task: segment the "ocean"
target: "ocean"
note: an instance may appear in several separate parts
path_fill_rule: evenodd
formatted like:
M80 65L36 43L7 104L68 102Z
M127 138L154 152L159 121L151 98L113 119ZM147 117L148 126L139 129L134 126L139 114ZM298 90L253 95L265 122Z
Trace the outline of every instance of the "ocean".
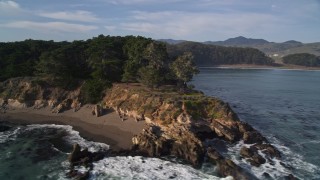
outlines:
M320 179L320 76L320 71L291 70L271 69L239 69L201 68L200 74L195 77L191 83L198 89L210 96L216 96L229 103L233 110L237 113L241 120L247 122L262 133L265 137L283 153L284 162L289 166L284 168L281 164L270 165L266 164L259 168L252 167L240 159L238 154L234 153L241 147L241 143L229 148L229 153L227 153L233 160L242 166L252 171L254 174L263 179L262 175L265 171L273 175L273 179L277 179L282 174L292 173L297 177L301 179Z
M301 179L320 179L320 75L320 71L305 71L269 69L231 69L201 68L200 74L194 77L192 84L207 95L218 97L229 103L235 112L239 115L240 119L247 122L260 131L274 145L282 152L283 163L276 161L272 164L267 163L258 168L251 166L239 157L239 150L243 144L242 142L227 145L224 155L230 158L239 165L243 167L261 179L279 179L286 174L292 174ZM106 144L89 141L80 136L71 126L61 125L32 125L20 126L9 124L0 124L0 172L0 179L20 179L66 179L65 174L69 169L69 165L66 159L74 143L78 143L83 147L87 147L91 151L103 151L110 147ZM194 169L189 165L170 159L147 158L139 157L111 157L95 162L89 179L179 179L183 180L192 179L219 179L216 175L214 167L205 163L201 169ZM269 178L263 176L264 171L270 174ZM86 171L79 167L80 171Z

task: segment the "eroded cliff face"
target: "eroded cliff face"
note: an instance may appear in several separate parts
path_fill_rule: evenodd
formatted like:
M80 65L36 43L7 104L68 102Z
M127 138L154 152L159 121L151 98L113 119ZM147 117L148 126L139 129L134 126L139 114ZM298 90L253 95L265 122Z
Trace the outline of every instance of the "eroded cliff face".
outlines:
M232 110L228 104L216 98L204 96L201 92L193 91L186 93L178 93L178 90L171 86L165 86L158 89L150 89L138 84L114 84L112 88L107 90L102 101L103 107L97 107L95 112L102 108L109 108L114 109L123 120L128 116L132 117L138 121L146 121L147 127L139 134L135 135L132 139L132 154L141 154L147 156L157 157L171 155L181 158L189 162L196 167L200 167L204 160L207 159L218 166L218 170L221 176L232 176L236 179L256 179L252 175L248 173L229 159L223 156L214 145L206 143L209 139L219 139L231 143L242 141L247 145L242 148L239 154L254 166L259 166L275 158L281 159L281 153L273 146L257 131L247 123L240 121L236 114ZM53 113L57 113L70 109L74 109L75 111L81 107L80 87L71 91L42 84L31 78L16 78L0 83L0 107L8 106L15 108L19 108L32 107L36 109L50 106Z
M58 113L68 109L72 109L76 110L80 108L81 104L79 99L80 93L80 88L71 91L60 88L50 86L47 84L34 78L23 77L25 78L14 78L0 83L0 107L7 106L7 108L24 108L33 107L34 109L38 109L43 108L49 106L52 110L53 113Z
M106 106L112 108L119 113L120 116L130 116L140 120L145 120L149 127L145 129L141 133L133 137L133 150L149 156L154 156L173 155L184 159L188 161L196 167L200 166L206 157L213 163L218 165L219 173L223 176L232 176L238 179L253 179L255 178L230 160L224 157L218 152L214 146L205 144L206 140L217 138L232 143L242 141L247 144L251 144L249 149L246 145L241 150L241 156L255 166L259 166L267 161L272 161L273 158L281 158L279 151L266 140L261 134L248 124L239 120L228 104L216 98L211 97L207 97L198 92L191 92L188 94L180 94L176 91L170 90L164 87L160 90L151 90L137 84L133 85L115 84L106 94L104 101Z

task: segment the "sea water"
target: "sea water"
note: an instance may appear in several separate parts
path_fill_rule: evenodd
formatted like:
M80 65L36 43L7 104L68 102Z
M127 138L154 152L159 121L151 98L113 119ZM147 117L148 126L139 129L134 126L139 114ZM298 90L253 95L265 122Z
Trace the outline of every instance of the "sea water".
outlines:
M251 166L239 156L239 151L242 146L247 146L242 142L227 145L224 155L230 158L238 164L261 179L281 179L284 175L293 174L302 179L320 179L320 110L320 71L259 70L237 69L218 69L204 68L192 81L196 88L203 91L206 95L218 97L228 102L242 120L247 122L260 131L274 145L282 152L283 162L273 159L273 163L267 163L258 168ZM27 179L66 179L65 175L69 168L69 164L66 160L73 144L77 143L91 151L106 151L110 147L106 144L89 141L80 136L71 126L59 125L38 125L16 126L9 123L10 129L0 132L0 179ZM153 158L135 157L108 157L95 163L90 174L90 179L199 179L217 179L214 166L206 164L200 169L194 169L189 165L183 164L173 160ZM81 172L86 170L78 168ZM264 176L266 172L270 176Z
M262 133L266 138L282 152L283 160L284 164L277 161L272 164L265 164L259 168L250 167L246 162L239 158L239 150L243 145L242 141L238 144L229 146L227 154L236 162L243 167L251 171L257 176L263 179L263 173L266 172L270 174L273 179L278 179L284 174L293 174L302 179L320 179L320 71L289 70L271 69L230 69L208 68L201 68L200 74L197 75L192 82L196 88L204 92L206 95L218 97L229 103L233 109L243 121L247 122Z
M68 155L71 150L74 143L78 143L82 147L86 147L90 152L107 151L110 147L106 144L89 141L81 137L77 131L73 130L71 126L65 125L35 125L19 126L0 122L0 126L12 127L0 133L0 180L22 180L45 179L67 179L66 174L69 170L70 165L67 160ZM179 179L183 180L200 179L221 179L213 175L215 174L214 167L206 171L197 170L188 165L162 159L155 158L135 157L127 156L129 157L107 157L93 164L93 168L90 174L90 179L97 179L101 180L108 179L143 179L147 180L152 179L156 180L167 179ZM81 172L88 171L83 167L76 167ZM233 179L229 177L223 179L228 180Z

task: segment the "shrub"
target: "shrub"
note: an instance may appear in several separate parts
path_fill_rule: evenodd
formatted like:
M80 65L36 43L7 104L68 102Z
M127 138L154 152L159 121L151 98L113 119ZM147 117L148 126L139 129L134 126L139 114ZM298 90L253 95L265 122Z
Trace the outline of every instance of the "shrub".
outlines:
M107 87L111 87L111 84L107 82L100 81L98 80L93 79L89 80L86 80L81 89L81 96L82 98L84 103L96 103L100 100L101 100L103 96L103 92Z

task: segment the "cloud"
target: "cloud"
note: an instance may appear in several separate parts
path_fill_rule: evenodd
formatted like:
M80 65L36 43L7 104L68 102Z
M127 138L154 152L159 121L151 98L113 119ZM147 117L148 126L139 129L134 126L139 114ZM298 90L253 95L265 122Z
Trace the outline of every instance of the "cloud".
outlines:
M0 1L0 8L1 10L6 9L20 9L20 8L19 4L13 1Z
M112 26L108 25L110 26L104 26L105 29L109 31L114 31L118 28L116 26Z
M104 2L106 2L117 5L126 5L143 4L155 4L155 3L159 4L168 3L172 3L184 1L189 1L187 0L104 0Z
M275 26L273 25L279 24L277 18L271 15L255 13L230 13L226 14L210 12L196 12L174 11L153 12L133 11L130 20L126 23L121 23L118 28L129 31L144 32L157 36L168 37L186 38L191 36L196 37L205 34L226 34L230 35L237 34L247 34L253 31L262 31L269 30Z
M18 15L18 14L23 12L23 9L21 9L20 5L17 3L13 1L0 1L0 14L3 18L3 16L7 16Z
M14 21L16 22L11 22L0 26L14 28L28 29L43 32L62 32L83 33L88 32L93 30L98 29L98 27L89 25L76 24L61 22L42 22L24 21Z
M42 13L44 12L37 14L40 16L54 19L65 20L75 21L90 22L95 22L99 20L95 15L88 11L73 11L75 12L60 11L61 12Z

